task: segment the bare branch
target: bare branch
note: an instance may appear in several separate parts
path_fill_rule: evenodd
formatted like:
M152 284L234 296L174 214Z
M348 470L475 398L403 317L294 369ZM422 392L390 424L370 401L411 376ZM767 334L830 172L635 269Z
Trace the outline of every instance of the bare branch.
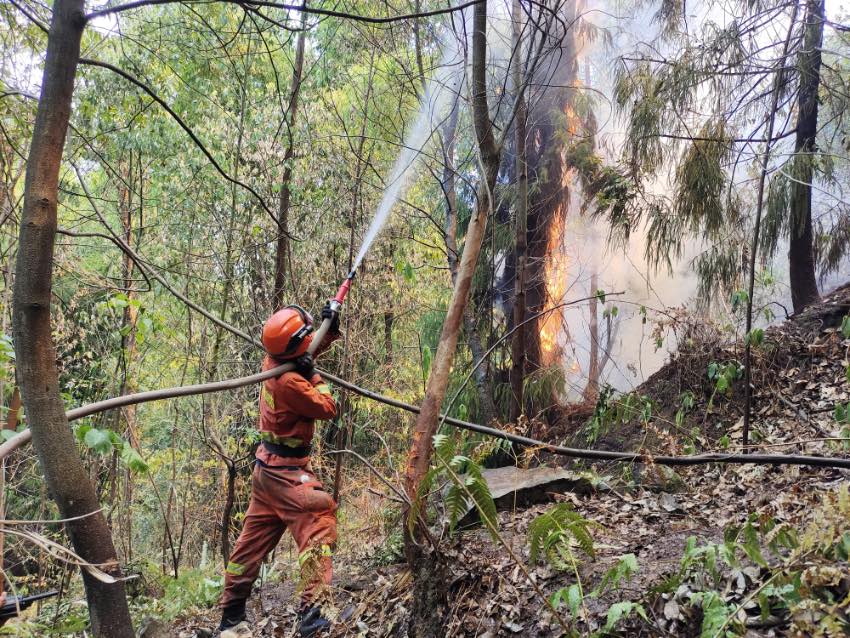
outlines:
M107 69L119 75L144 91L165 110L178 124L207 158L221 176L229 182L242 188L252 194L264 210L275 223L280 232L297 241L295 237L291 236L282 226L276 216L265 202L261 195L254 190L251 186L229 175L221 166L193 131L173 109L146 84L123 70L111 64L97 60L81 57L79 63Z
M358 22L373 24L386 24L420 18L424 18L461 11L471 6L478 4L485 0L472 0L457 6L416 13L384 17L377 17L354 14L309 6L305 3L299 4L290 4L259 0L253 0L249 2L241 2L237 0L222 0L251 9L255 7L264 7L295 11L316 15L341 18ZM137 1L105 8L86 15L86 20L130 10L147 6L179 3L184 4L211 4L216 0L204 0L188 2L180 2L180 0L137 0Z

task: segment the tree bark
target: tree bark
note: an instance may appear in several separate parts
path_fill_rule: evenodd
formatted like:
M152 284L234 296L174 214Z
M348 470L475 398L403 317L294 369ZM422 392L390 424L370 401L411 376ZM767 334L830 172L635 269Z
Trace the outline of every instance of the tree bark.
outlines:
M813 241L812 214L812 186L814 158L818 120L818 92L820 80L821 54L825 16L825 0L807 0L804 26L803 47L799 55L800 83L797 109L798 115L796 133L794 166L794 180L791 184L791 201L789 225L789 265L791 294L794 311L798 312L819 299Z
M525 320L526 314L526 281L528 190L527 140L527 108L522 90L523 83L522 70L523 58L522 53L522 34L523 26L520 0L514 0L513 5L513 82L517 97L515 128L516 216L515 268L514 285L513 323L515 330L511 344L511 353L512 365L510 373L511 399L510 418L515 424L525 410L523 392L525 374L526 340Z
M458 273L457 224L457 212L456 173L454 163L454 153L456 138L456 130L459 113L459 104L456 100L442 131L443 143L443 172L441 183L446 205L446 214L443 232L448 266L451 276L452 285L456 284ZM478 394L481 420L487 424L495 418L496 411L489 379L489 360L478 365L484 357L484 349L471 303L464 309L463 324L475 368L473 376Z
M569 180L563 154L565 135L560 134L564 115L571 104L573 92L569 87L575 85L578 73L575 29L576 7L574 1L559 6L551 15L543 16L545 11L541 8L541 20L549 20L545 27L545 53L531 80L535 85L548 87L539 98L534 100L528 116L528 169L534 188L528 199L527 250L525 285L527 313L536 314L556 300L550 299L546 278L546 266L550 251L549 240L553 225L566 216L569 200ZM541 317L536 326L526 330L525 355L526 375L553 362L545 360L541 347L540 332L546 317Z
M64 143L66 137L82 34L85 25L83 0L55 0L40 95L27 169L13 302L15 346L21 391L35 449L44 473L46 484L63 518L81 517L66 524L72 546L82 558L117 576L120 571L110 531L102 514L96 512L100 506L93 486L85 470L67 421L59 389L56 353L51 334L51 297L54 242L57 223L58 179ZM88 602L93 635L102 638L132 638L134 634L122 581L110 584L102 582L83 571L82 575Z
M587 376L588 377L587 384L583 393L584 400L590 402L595 402L599 394L599 381L601 372L599 358L599 333L598 310L598 300L595 294L598 289L598 275L595 264L594 269L591 275L590 290L588 294L592 297L589 303L589 331L590 335L589 352L589 360Z
M408 457L406 477L406 489L409 496L415 499L418 486L429 467L432 449L431 439L436 432L439 412L444 396L474 272L492 205L492 196L499 164L499 159L491 124L486 92L486 18L487 2L482 2L475 6L472 43L473 55L472 73L473 91L472 99L474 127L484 170L484 178L478 194L478 205L474 216L470 221L451 301L449 305L428 382L425 397L415 427L412 444Z
M486 54L487 2L482 2L474 7L472 46L472 99L473 121L482 169L482 180L478 192L478 205L469 225L453 291L429 377L424 400L415 427L406 467L405 489L412 502L417 500L420 485L429 467L433 449L433 437L438 429L440 410L445 394L465 310L489 215L493 208L493 196L499 165L499 153L496 146L488 107L486 77ZM423 532L415 518L410 525L406 525L405 553L414 577L414 600L409 634L418 638L429 638L444 635L443 625L445 585L442 579L439 560L422 546ZM411 509L407 516L415 516Z
M284 155L284 162L279 203L279 211L278 218L280 226L277 244L273 300L274 310L284 305L286 271L289 265L290 280L292 281L291 260L289 245L288 228L289 211L291 200L292 164L294 156L294 131L298 102L302 80L306 30L306 12L302 12L302 28L297 39L292 81L289 96L287 118L287 145Z

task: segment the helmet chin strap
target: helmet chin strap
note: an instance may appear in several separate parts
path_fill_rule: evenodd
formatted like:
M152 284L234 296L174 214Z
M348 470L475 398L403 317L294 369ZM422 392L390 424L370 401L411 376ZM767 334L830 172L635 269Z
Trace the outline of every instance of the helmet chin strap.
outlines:
M290 339L285 351L278 356L285 359L292 355L293 352L296 351L305 338L313 332L313 319L311 314L301 306L296 304L291 304L284 307L293 309L297 311L301 317L304 324Z

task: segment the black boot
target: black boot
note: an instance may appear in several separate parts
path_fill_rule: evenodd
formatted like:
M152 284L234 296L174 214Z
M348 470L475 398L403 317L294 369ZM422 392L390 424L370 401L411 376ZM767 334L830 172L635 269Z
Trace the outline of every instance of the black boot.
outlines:
M224 607L222 611L222 619L219 628L219 632L235 627L240 623L246 620L246 615L245 611L246 603L243 599L243 601L234 602Z
M301 610L299 617L299 631L301 638L311 638L329 630L331 626L330 622L322 616L320 607L316 606L311 606Z

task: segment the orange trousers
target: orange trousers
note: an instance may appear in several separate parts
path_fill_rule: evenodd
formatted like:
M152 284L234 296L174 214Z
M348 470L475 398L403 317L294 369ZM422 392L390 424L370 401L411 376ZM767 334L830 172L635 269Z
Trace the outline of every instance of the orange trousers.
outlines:
M311 606L328 587L332 578L332 560L331 553L337 539L336 503L332 497L322 489L321 483L311 471L291 466L284 468L266 467L257 462L253 472L251 498L242 529L225 571L225 587L218 605L223 607L248 598L261 566L267 555L274 549L287 528L291 531L298 547L301 575L302 609Z

